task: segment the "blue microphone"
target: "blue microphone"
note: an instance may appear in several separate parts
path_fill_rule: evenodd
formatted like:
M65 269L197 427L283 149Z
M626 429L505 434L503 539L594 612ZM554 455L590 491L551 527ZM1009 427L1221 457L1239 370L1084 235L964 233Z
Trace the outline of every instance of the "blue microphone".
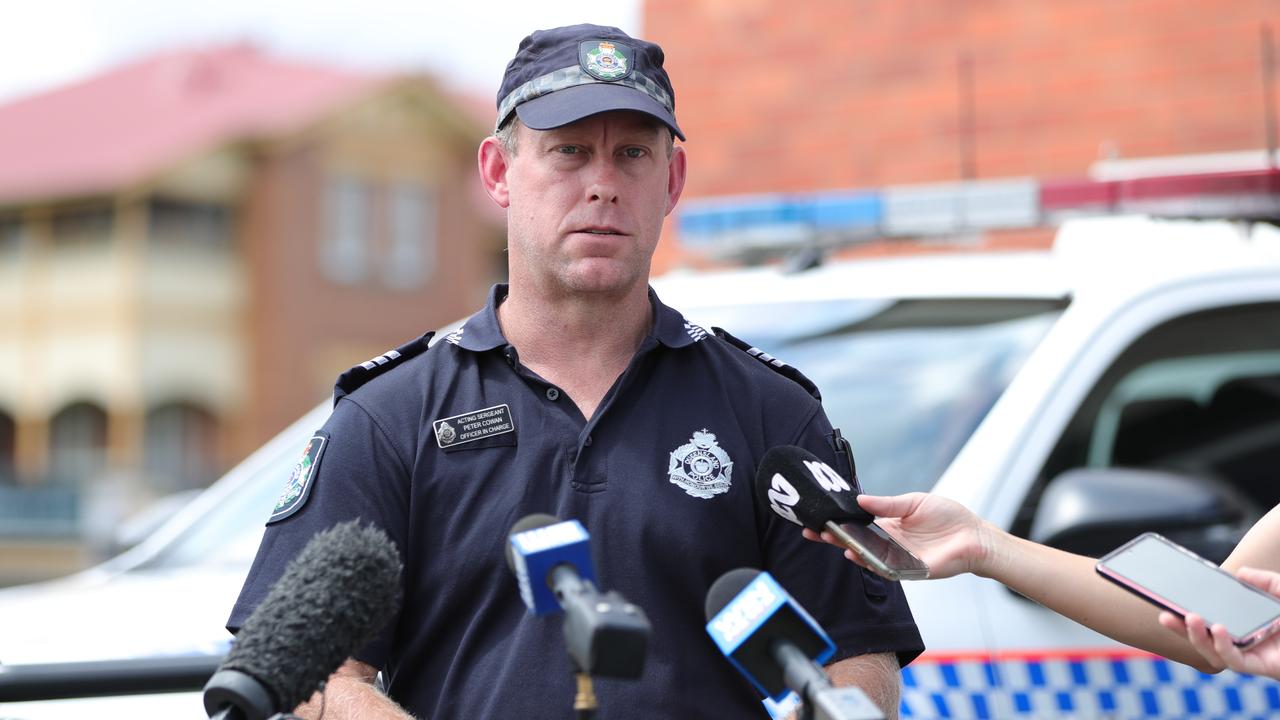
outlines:
M566 647L578 670L589 675L622 678L638 678L642 672L651 628L643 611L616 592L600 592L595 585L595 575L589 552L589 535L577 520L563 522L554 516L535 514L523 518L512 527L506 551L507 562L516 577L521 597L532 615L543 616L563 611Z
M881 720L885 715L861 690L855 687L835 688L820 665L834 655L835 645L816 621L767 573L752 568L738 568L722 575L711 587L706 598L706 629L720 651L762 694L776 702L786 696L789 690L796 692L804 703L801 717L822 720Z
M577 520L561 521L550 515L536 514L525 517L512 528L507 551L508 563L515 574L522 599L532 614L539 616L561 612L562 607L552 588L551 577L553 569L560 573L572 571L580 582L595 582L595 574L590 555L588 532Z

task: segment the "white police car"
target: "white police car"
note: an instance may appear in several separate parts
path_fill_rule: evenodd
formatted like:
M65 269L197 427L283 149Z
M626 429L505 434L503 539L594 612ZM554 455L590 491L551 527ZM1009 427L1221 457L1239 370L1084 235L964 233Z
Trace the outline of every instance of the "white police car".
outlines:
M762 271L657 284L661 297L697 322L720 325L800 369L821 387L828 416L851 439L863 488L880 495L933 488L1019 535L1095 556L1146 530L1158 531L1220 561L1254 520L1280 500L1280 236L1274 227L1108 217L1065 224L1051 252L891 259L832 265L788 276ZM903 584L929 650L904 670L903 717L1010 718L1262 717L1280 715L1280 683L1228 673L1213 676L1119 645L986 579L967 577Z
M178 665L207 665L206 678L231 643L224 624L257 549L267 517L305 441L329 414L331 402L322 403L243 461L134 548L101 565L59 580L0 590L0 720L58 720L89 717L174 718L205 718L200 693L192 691L60 700L4 702L16 681L27 682L32 664L46 666L45 680L63 675L61 691L83 682L94 682L94 672L137 673L127 681L147 685ZM152 668L135 670L127 664L145 658L157 659ZM106 662L97 668L53 664L82 662Z
M835 263L791 275L765 269L706 274L678 273L653 281L661 298L703 326L720 326L800 369L820 386L828 414L852 441L864 490L885 494L933 488L1016 533L1083 553L1102 553L1144 530L1156 529L1210 557L1221 558L1253 519L1280 498L1280 234L1268 226L1245 228L1219 222L1154 222L1135 217L1068 222L1051 252L944 254ZM989 581L963 577L904 584L929 650L903 671L902 716L960 718L1257 717L1280 714L1280 684L1228 673L1212 676L1116 644ZM142 545L104 566L63 581L0 592L0 663L203 653L226 645L223 624L261 536L263 521L306 440L329 413L326 401L227 475ZM5 704L0 718L53 718L86 716L201 717L197 693L175 695ZM152 705L162 699L175 704L163 712Z

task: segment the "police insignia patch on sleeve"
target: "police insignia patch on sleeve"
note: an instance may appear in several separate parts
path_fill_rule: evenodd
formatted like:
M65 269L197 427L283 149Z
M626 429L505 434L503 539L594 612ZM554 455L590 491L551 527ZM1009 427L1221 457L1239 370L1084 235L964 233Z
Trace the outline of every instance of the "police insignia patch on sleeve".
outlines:
M285 519L299 510L306 502L312 489L323 451L327 443L327 436L317 432L309 440L300 457L292 468L284 489L279 497L267 522L269 524Z

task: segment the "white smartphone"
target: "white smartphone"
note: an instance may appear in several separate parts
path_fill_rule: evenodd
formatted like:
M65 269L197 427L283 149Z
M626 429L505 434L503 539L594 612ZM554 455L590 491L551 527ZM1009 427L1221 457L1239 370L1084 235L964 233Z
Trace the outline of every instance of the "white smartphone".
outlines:
M873 522L868 524L828 522L825 527L847 547L852 550L876 573L890 580L918 580L927 578L929 569L926 564Z
M1242 581L1204 558L1156 533L1144 533L1100 559L1095 566L1097 572L1105 578L1161 607L1183 617L1188 613L1194 613L1204 618L1207 624L1221 624L1225 626L1234 644L1242 648L1251 646L1280 628L1280 599Z

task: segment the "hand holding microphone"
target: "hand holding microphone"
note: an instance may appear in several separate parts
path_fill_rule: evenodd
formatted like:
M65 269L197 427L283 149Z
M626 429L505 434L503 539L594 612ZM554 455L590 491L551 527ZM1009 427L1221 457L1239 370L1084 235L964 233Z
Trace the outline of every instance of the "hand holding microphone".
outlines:
M779 701L791 689L805 702L801 717L819 720L883 720L884 714L861 690L855 687L835 688L820 664L834 655L835 646L819 625L769 574L750 568L739 568L722 575L708 591L705 604L707 631L726 658L765 696Z
M222 720L262 720L291 710L309 698L349 656L368 643L399 609L402 593L400 582L402 566L396 547L383 531L351 521L317 534L292 561L242 627L230 652L204 688L204 705L210 717Z
M758 501L781 517L814 533L828 532L843 547L856 554L853 561L891 580L923 579L929 576L929 567L874 523L874 516L858 504L859 490L835 470L805 449L794 446L778 446L767 451L758 467L755 484Z

